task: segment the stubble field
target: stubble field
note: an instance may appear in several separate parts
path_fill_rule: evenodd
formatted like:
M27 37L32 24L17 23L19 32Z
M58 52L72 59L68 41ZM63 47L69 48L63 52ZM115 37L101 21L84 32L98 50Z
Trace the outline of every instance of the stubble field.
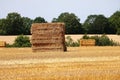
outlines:
M119 80L120 78L120 47L72 47L68 47L68 51L66 52L41 52L33 53L31 49L32 48L0 48L0 80Z

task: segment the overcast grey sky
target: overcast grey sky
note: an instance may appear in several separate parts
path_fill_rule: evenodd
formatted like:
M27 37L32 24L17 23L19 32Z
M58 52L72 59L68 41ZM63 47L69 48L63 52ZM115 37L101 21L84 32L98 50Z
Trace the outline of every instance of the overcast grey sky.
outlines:
M88 15L95 14L102 14L106 16L107 17L111 16L112 14L118 10L120 10L120 0L0 0L0 18L4 18L6 17L8 13L12 12L16 12L20 14L22 15L20 16L28 17L32 19L34 19L36 17L40 16L44 18L49 22L51 22L52 19L58 17L61 13L66 12L74 13L75 15L79 17L81 21L79 21L83 23L85 19L86 19Z

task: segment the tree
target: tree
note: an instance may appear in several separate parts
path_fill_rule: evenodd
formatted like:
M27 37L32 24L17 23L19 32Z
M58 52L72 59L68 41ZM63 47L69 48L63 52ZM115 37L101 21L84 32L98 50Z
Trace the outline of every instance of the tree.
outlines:
M118 28L117 31L117 35L120 35L120 28Z
M23 26L23 21L20 15L21 14L15 13L10 13L7 15L6 22L7 20L6 33L9 35L16 35L23 34L24 29Z
M66 34L76 34L83 33L83 29L81 23L80 24L80 20L74 13L70 13L66 12L65 13L61 13L59 17L58 15L58 18L53 18L52 22L64 22L65 24L65 30Z
M95 20L93 26L94 32L99 33L97 34L102 34L107 33L105 34L109 33L110 28L109 27L109 23L107 18L103 15L98 15Z
M89 15L85 21L83 25L84 31L85 29L85 33L91 33L89 34L94 33L93 30L93 28L92 28L95 20L97 16L98 15Z
M117 33L118 31L119 33L120 23L120 11L116 11L111 17L110 15L109 21L111 24L111 26L115 28Z
M95 34L105 34L103 33L107 34L111 34L116 32L115 31L114 27L110 26L110 24L107 18L103 15L92 15L88 16L88 17L85 22L83 26L85 28L86 32L86 33Z
M29 19L31 18L26 17L22 17L23 22L24 30L23 34L28 35L30 35L30 30L33 20Z
M6 33L6 29L7 23L6 19L0 19L0 35L5 35Z
M33 22L34 23L46 23L48 21L45 21L45 19L41 17L36 17Z

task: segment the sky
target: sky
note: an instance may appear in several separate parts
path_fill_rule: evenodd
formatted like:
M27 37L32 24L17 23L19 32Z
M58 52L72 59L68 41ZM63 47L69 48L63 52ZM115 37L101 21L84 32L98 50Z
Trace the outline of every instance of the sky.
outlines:
M80 22L83 23L87 18L87 16L95 14L102 14L107 17L109 17L115 12L119 10L120 10L120 0L0 0L0 19L2 18L6 18L7 14L12 12L16 12L20 14L21 14L22 17L28 17L32 19L36 19L34 18L41 16L39 17L43 17L46 21L51 22L53 18L57 18L60 14L66 12L73 13L78 17L80 18Z

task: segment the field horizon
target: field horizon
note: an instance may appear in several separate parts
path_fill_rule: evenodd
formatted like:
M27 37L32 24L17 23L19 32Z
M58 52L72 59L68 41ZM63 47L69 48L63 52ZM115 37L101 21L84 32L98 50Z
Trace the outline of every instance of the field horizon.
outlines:
M6 43L11 44L13 44L15 39L15 37L16 39L18 35L12 35L14 36L9 35L7 36L3 35L3 37L2 34L0 37L0 41L6 41ZM118 43L120 43L120 36L118 35L112 35L114 34L108 35L106 34L109 38ZM73 35L65 35L65 37L70 36L72 36L70 37L74 40L72 41L76 41L81 38L83 38L81 37L85 35L83 34L77 34ZM102 34L86 34L89 36L100 36L104 34ZM25 35L28 36L31 40L31 35Z

